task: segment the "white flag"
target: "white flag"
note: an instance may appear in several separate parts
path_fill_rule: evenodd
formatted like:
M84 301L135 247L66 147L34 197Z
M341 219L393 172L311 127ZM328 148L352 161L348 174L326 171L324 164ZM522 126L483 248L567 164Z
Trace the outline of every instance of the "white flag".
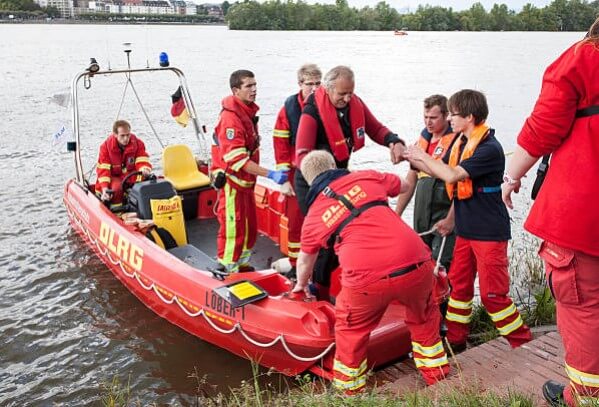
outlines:
M71 133L70 129L68 128L63 124L57 132L53 134L52 139L52 146L55 147L63 144L67 142L66 141L70 139Z

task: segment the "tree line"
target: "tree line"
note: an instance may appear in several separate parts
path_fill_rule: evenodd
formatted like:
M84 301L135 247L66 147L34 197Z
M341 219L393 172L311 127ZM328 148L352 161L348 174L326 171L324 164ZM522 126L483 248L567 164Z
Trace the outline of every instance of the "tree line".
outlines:
M520 12L508 9L507 4L495 4L488 12L480 2L475 3L467 10L455 11L451 8L426 5L418 7L414 13L401 14L383 0L373 7L367 6L360 9L349 7L347 0L336 0L336 4L318 4L310 5L300 0L283 2L279 0L271 0L261 3L254 0L246 0L229 6L225 18L231 30L390 30L399 29L421 31L586 31L599 14L599 0L588 2L584 0L555 0L547 6L539 8L529 3L524 6Z
M0 18L6 18L10 15L22 19L33 19L49 17L57 17L61 15L59 11L55 6L44 7L40 7L40 5L31 0L0 0Z

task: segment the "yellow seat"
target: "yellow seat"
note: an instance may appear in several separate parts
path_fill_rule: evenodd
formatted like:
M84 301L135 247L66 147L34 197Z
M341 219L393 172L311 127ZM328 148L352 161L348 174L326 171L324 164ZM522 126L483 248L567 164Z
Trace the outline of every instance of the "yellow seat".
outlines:
M208 176L198 170L196 161L190 149L187 145L178 144L176 145L170 145L164 148L162 156L164 175L167 180L171 182L177 191L183 191L202 187L210 185L210 180Z

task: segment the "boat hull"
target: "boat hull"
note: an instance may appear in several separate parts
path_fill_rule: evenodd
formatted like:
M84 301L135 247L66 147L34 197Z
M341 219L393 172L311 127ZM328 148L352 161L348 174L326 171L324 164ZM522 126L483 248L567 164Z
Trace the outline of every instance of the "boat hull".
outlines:
M310 370L326 378L331 377L334 348L334 306L323 301L308 301L287 294L291 288L291 282L273 270L267 270L230 275L224 282L217 279L210 272L194 268L166 252L133 227L127 226L104 206L89 190L70 179L65 187L63 200L72 226L117 278L146 306L163 318L201 339L242 357L291 376ZM404 307L392 303L380 324L371 335L368 354L370 368L386 364L411 352L409 333L403 321ZM214 290L239 280L248 280L264 289L269 295L263 299L235 309ZM269 210L266 204L261 210Z

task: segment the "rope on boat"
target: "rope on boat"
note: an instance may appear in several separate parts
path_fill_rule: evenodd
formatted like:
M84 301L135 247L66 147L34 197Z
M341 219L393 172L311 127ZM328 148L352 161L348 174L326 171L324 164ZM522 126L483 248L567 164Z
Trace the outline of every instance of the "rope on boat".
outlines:
M279 341L288 354L295 359L302 362L313 362L319 360L327 354L335 345L334 341L327 346L324 351L317 355L312 357L303 357L296 354L290 349L284 336L280 334L273 341L263 343L253 338L247 334L239 322L237 322L229 329L223 329L212 321L212 318L208 317L203 308L196 312L192 312L184 305L180 301L178 297L174 295L169 299L164 297L153 282L146 286L137 272L129 273L124 267L120 259L113 260L108 249L103 248L68 207L67 212L69 216L79 227L91 243L95 245L101 255L105 257L114 265L118 265L125 276L137 280L141 287L148 291L153 290L158 297L165 303L170 305L176 302L181 310L191 317L197 317L201 315L208 324L214 329L222 334L232 334L237 331L249 342L257 347L266 348L275 346Z

